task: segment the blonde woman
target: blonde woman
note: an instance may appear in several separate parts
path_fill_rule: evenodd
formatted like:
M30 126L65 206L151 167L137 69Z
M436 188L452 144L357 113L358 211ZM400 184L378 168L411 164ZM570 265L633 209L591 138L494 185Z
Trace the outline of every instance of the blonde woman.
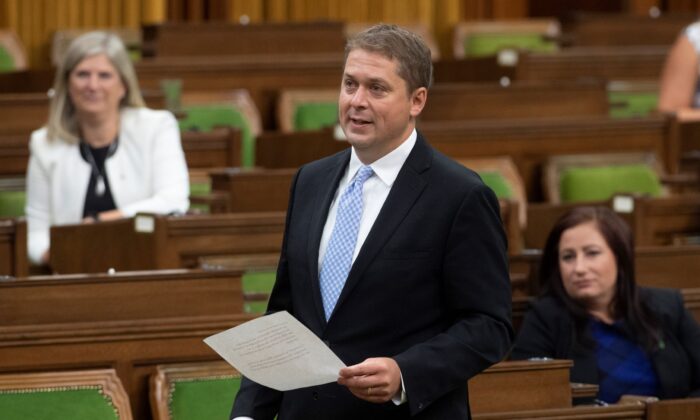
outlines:
M131 217L137 212L173 213L186 211L188 207L188 173L176 120L169 112L152 110L145 107L133 67L122 42L117 36L104 32L91 32L74 39L56 73L47 126L32 133L30 144L30 158L27 177L28 254L33 263L48 263L50 240L50 226Z

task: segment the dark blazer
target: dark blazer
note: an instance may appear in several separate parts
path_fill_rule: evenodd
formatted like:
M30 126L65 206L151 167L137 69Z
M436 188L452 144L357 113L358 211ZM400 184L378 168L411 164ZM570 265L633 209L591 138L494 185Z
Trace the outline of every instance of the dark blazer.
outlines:
M323 340L349 366L371 357L393 357L400 367L408 399L404 405L368 403L353 396L346 388L334 383L282 393L262 387L245 379L235 401L232 416L249 416L257 420L272 419L279 409L279 419L402 419L411 416L422 419L469 419L467 380L504 357L512 340L510 286L507 265L506 241L499 215L498 201L476 174L432 149L419 134L415 145L399 174L353 266L330 319L326 323L320 295L318 257L320 240L330 205L350 158L350 149L301 167L293 182L281 257L268 311L287 310Z
M700 396L700 326L683 304L683 297L677 290L639 287L640 299L649 307L659 320L663 336L663 344L651 354L652 363L659 378L661 398L681 398L691 396ZM536 301L524 320L511 355L512 359L524 359L532 357L548 357L560 359L571 359L575 362L571 372L571 382L599 384L595 350L591 345L586 345L576 336L574 322L568 311L558 299L552 296L546 296Z

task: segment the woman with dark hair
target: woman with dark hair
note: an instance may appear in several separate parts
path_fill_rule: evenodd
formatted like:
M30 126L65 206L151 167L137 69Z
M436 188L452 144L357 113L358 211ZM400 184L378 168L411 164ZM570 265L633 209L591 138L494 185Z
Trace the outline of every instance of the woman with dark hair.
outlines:
M663 398L680 398L700 395L700 325L684 307L682 295L676 290L640 287L636 286L634 270L634 245L631 231L624 220L607 208L580 207L568 212L556 223L547 240L541 261L540 276L544 295L534 302L524 321L511 354L512 359L542 358L572 359L574 363L571 373L571 382L595 383L599 385L598 399L607 403L616 403L623 394L648 395Z

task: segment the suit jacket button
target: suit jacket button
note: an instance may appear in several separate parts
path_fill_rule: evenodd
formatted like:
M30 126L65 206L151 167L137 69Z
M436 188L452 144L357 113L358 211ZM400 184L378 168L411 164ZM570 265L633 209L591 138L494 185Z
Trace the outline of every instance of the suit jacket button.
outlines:
M315 390L312 394L314 400L318 400L318 394Z
M421 410L424 408L424 407L423 403L419 403L418 405L418 409Z

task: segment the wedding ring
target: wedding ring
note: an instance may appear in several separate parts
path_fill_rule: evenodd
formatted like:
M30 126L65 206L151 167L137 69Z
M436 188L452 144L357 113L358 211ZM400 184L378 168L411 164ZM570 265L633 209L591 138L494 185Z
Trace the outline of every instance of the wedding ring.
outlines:
M372 387L368 387L367 390L367 395L370 396L372 391Z

